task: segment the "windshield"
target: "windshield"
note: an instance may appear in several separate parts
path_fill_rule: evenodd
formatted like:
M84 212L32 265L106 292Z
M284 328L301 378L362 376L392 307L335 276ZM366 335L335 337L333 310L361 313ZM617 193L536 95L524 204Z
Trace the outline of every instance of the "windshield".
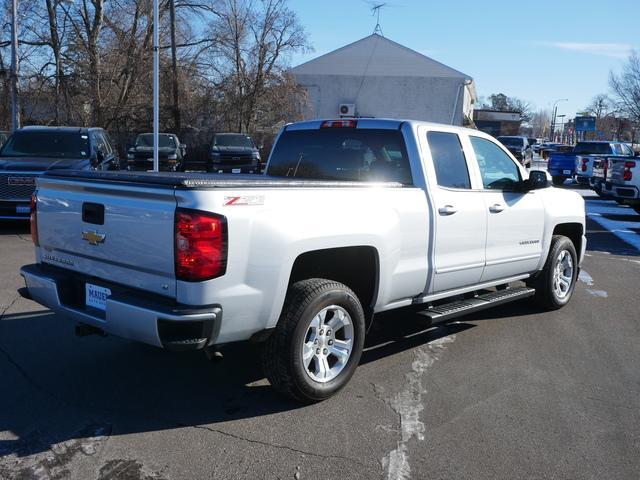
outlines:
M11 157L35 157L60 158L76 158L81 159L89 157L90 153L89 140L87 135L78 132L36 131L17 131L9 138L0 151L0 156Z
M214 146L230 147L234 147L255 148L252 140L249 136L241 135L218 135L214 137Z
M606 143L578 143L574 148L573 153L580 154L611 154L612 152L610 144Z
M141 134L136 138L135 147L153 147L153 134ZM171 135L159 134L159 148L174 148L176 147L174 139Z
M498 139L503 145L507 146L522 147L524 143L522 138L514 137L498 137Z
M385 181L411 184L412 180L409 162L404 140L399 130L371 129L330 129L285 131L276 144L272 153L268 168L268 175L323 180L370 181Z

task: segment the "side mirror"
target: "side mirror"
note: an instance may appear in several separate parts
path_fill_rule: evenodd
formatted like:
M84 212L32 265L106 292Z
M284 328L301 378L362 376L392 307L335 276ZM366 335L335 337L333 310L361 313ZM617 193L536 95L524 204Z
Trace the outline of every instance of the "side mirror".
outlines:
M537 170L532 170L534 171L530 171L528 180L525 182L527 191L545 188L549 187L549 181L546 172L541 171Z
M257 148L260 150L264 149L264 144L260 144Z

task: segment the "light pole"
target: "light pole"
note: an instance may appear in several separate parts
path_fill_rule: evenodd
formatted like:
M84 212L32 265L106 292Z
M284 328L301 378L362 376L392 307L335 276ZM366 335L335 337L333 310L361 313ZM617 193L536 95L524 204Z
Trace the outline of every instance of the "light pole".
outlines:
M12 113L12 131L17 130L20 126L20 120L17 89L18 81L18 73L19 69L18 60L18 37L17 30L18 22L17 18L18 10L18 0L12 0L11 9L12 13L11 34L11 56L10 79L11 91Z
M153 0L153 7L154 28L153 33L153 172L159 172L159 158L158 154L159 140L159 5L158 7L159 0Z
M554 142L555 140L554 136L555 132L555 121L557 113L557 104L562 101L567 101L569 100L565 98L563 99L559 99L554 102L552 110L552 115L551 130L550 134L551 138L551 142Z

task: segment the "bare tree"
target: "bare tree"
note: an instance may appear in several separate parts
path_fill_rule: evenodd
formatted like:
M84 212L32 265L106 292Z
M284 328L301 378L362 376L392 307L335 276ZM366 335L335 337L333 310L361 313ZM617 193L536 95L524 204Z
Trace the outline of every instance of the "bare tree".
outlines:
M622 69L618 74L611 72L609 84L616 100L622 111L631 119L635 122L640 122L640 56L638 51L632 51Z
M598 119L603 118L613 113L614 113L614 107L610 98L605 94L598 94L593 98L591 102L586 108L585 112L596 117Z

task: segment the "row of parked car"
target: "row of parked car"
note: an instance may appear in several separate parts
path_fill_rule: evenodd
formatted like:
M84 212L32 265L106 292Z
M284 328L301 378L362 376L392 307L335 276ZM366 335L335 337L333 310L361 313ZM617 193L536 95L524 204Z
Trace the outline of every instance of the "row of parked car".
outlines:
M29 201L35 187L35 178L46 171L58 169L147 171L153 169L153 133L139 134L127 149L126 158L121 158L116 145L111 136L101 128L54 127L31 126L19 129L10 135L6 132L0 132L0 219L27 218L30 210ZM204 167L208 172L227 173L260 173L263 167L260 151L250 136L236 133L216 133L210 144L208 159ZM163 171L183 172L187 167L187 148L175 134L159 133L159 169Z
M633 207L636 211L640 212L640 159L629 145L623 142L602 141L579 142L568 151L556 150L550 153L547 170L550 174L555 185L563 185L567 179L571 179L581 185L589 187L602 197L615 199L619 203L624 203Z

